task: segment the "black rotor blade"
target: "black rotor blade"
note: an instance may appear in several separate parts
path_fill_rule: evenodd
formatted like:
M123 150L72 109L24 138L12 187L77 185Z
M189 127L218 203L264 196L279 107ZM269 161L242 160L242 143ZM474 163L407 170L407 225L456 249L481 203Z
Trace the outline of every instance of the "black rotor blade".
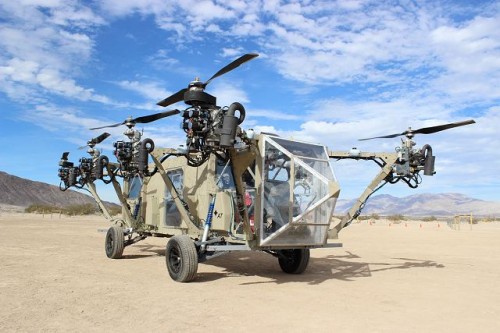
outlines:
M362 139L359 139L359 141L363 141L368 140L379 138L393 138L399 136L406 135L410 133L415 134L430 134L449 129L456 127L463 126L476 123L473 119L469 120L458 122L441 125L434 126L422 128L415 130L407 130L401 133L397 134L393 134L384 136L380 136Z
M469 120L458 122L441 125L422 128L416 130L412 130L412 133L417 134L430 134L449 129L456 127L463 126L476 123L473 119Z
M126 121L122 121L124 122L114 124L112 125L107 125L99 127L91 128L89 129L91 130L95 130L99 129L108 128L117 127L126 123Z
M106 133L103 133L97 137L90 140L89 143L90 144L98 144L100 143L110 136L110 133L104 132Z
M67 160L68 158L69 152L63 152L61 159L63 160Z
M85 148L88 146L93 146L100 143L110 136L110 134L106 132L104 133L103 133L97 137L93 138L88 141L86 146L82 146L77 149L81 149L80 150Z
M221 69L203 84L203 88L205 88L210 82L212 80L238 67L242 64L258 56L258 54L254 53L250 53L244 55L240 57Z
M157 103L157 105L164 107L168 106L175 103L182 101L184 98L184 94L187 90L187 88L184 88L182 89L170 96Z
M147 123L155 121L159 119L173 115L179 114L181 112L180 111L176 109L174 110L168 111L150 115L146 116L138 117L132 120L131 121L131 122L136 123Z
M360 139L357 141L362 141L374 139L381 138L392 138L406 134L405 133L404 131L403 133L393 134L384 136L380 136L368 138Z

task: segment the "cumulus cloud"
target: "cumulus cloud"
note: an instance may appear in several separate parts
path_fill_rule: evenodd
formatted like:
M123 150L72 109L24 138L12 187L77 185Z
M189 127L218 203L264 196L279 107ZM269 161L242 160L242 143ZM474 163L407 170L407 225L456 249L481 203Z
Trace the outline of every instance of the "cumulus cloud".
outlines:
M150 82L128 81L121 81L116 83L117 85L124 89L135 92L150 101L156 101L166 97L172 94L172 92L166 90L162 87L160 83L156 82Z
M5 19L0 25L0 71L4 74L1 88L13 98L20 97L23 93L17 94L10 88L17 85L29 86L32 91L38 94L42 91L82 100L92 100L102 102L109 102L107 98L94 93L93 89L80 86L75 80L75 76L83 64L90 60L94 46L93 39L89 30L105 22L89 8L85 7L74 1L26 1L17 2L7 2L0 4L0 11Z
M403 3L395 4L376 1L339 1L317 2L299 1L290 3L274 1L194 1L182 2L151 0L138 2L107 0L101 6L113 15L123 16L135 12L154 16L161 28L178 34L180 43L195 40L208 31L219 35L242 39L252 39L269 56L269 60L284 77L313 85L373 82L382 87L390 86L401 91L415 89L413 78L418 78L419 84L418 88L424 90L436 90L444 95L460 96L465 100L489 99L498 98L498 89L491 88L498 79L500 52L498 46L500 39L497 27L500 20L498 3L488 2L483 3L484 13L471 6L444 6L436 2ZM243 49L237 46L222 49L222 55L228 57ZM473 19L462 21L454 21L454 14L460 15L466 10Z
M500 96L500 4L496 1L482 1L478 4L427 1L390 3L371 0L303 1L256 0L203 1L143 0L107 0L89 3L73 0L23 0L0 3L0 14L4 19L0 24L0 88L9 98L40 104L35 117L24 117L49 129L56 119L64 121L74 134L83 124L87 127L104 125L107 119L95 120L69 108L56 109L52 96L62 97L67 101L82 101L151 111L159 109L150 101L156 101L185 86L195 76L208 73L200 67L206 54L220 56L219 63L257 49L273 84L266 86L274 92L259 100L247 92L259 84L257 80L244 84L236 77L216 79L207 92L217 96L220 106L237 101L248 104L246 125L260 130L298 139L323 143L334 149L348 149L356 144L361 150L392 151L400 139L357 142L359 138L403 132L408 126L416 128L456 121L473 116L479 124L448 131L432 136L418 136L418 143L430 142L440 153L437 164L439 175L434 181L444 187L456 181L457 175L461 175L463 183L474 183L473 178L484 186L500 166L499 152L492 143L500 125L498 103ZM100 93L97 86L87 86L84 71L95 59L99 30L105 25L136 17L156 24L158 36L165 39L139 60L161 73L141 76L135 73L107 80L123 90L136 94L149 101L141 104L132 98L118 103ZM182 142L182 137L168 119L167 126L147 126L148 130L164 144ZM340 178L352 183L369 180L357 163L351 163ZM276 109L293 101L299 101L301 105L286 111ZM186 58L198 56L195 66ZM302 94L287 100L291 91ZM142 41L133 34L135 44Z

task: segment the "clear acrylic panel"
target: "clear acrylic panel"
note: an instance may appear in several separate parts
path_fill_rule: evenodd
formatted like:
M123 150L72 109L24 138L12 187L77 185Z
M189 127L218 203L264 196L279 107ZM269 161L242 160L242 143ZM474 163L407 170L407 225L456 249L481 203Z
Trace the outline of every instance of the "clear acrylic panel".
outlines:
M328 161L328 156L324 146L309 144L274 137L265 139L264 156L262 197L263 199L260 232L261 246L305 246L322 245L325 239L331 215L335 205L336 199L331 197L330 188L330 182L335 180L332 170Z

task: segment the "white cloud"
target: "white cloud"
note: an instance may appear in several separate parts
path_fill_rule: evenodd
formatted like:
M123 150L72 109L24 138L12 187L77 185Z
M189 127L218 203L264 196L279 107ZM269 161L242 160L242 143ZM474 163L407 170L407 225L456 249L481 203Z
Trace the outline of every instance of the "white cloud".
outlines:
M492 17L477 17L460 27L448 26L441 26L430 32L437 59L443 69L443 74L435 80L433 87L438 88L457 99L464 101L478 101L486 99L495 99L500 98L500 91L497 86L500 81L500 33L498 27L500 23L500 13Z
M234 102L239 102L243 104L248 103L250 101L245 91L238 86L234 81L229 83L225 80L218 79L217 81L211 82L206 91L212 95L217 97L217 104L223 106L228 106Z
M475 15L481 8L458 6L452 7L432 2L407 3L395 5L377 1L295 2L291 3L243 1L218 2L212 1L189 1L180 3L168 1L144 1L140 2L108 0L101 5L110 14L123 16L138 12L144 15L153 15L161 28L178 33L177 43L181 43L199 39L201 35L210 32L218 35L253 41L258 44L263 52L269 55L269 60L285 78L316 85L372 82L379 86L373 92L381 92L391 85L398 94L419 89L422 93L435 92L453 98L458 97L464 102L498 98L499 58L498 6L486 3L482 15ZM243 47L237 45L221 50L224 57L234 56ZM454 21L454 13L461 15L463 11L468 11L470 20Z
M247 111L246 115L247 119L258 118L262 118L278 120L291 120L295 121L301 119L301 117L297 115L293 114L289 114L278 110L266 109L256 109L252 108L248 110Z
M173 93L162 88L160 83L156 82L150 82L128 81L121 81L115 83L121 87L121 88L129 90L137 93L143 97L151 101L158 101L172 94Z
M223 48L222 51L222 57L234 58L235 57L239 56L244 53L244 51L242 47L237 47L239 48Z
M80 134L77 136L82 137L82 142L85 143L89 138L84 139L83 135L86 133L94 134L87 129L94 127L99 126L100 122L98 120L84 116L81 111L69 108L63 108L48 104L35 107L35 110L31 110L23 113L22 118L23 120L28 121L42 127L51 132L57 132L71 135Z
M87 28L99 25L105 24L104 19L97 15L88 7L81 6L81 5L72 1L61 1L58 5L53 8L51 12L51 16L48 21L52 22L58 25L70 27Z
M49 93L82 100L90 100L109 103L108 98L94 93L93 89L80 86L75 79L80 73L80 69L91 59L94 46L90 31L85 31L105 22L90 10L73 1L66 2L60 1L21 1L19 2L8 2L0 5L0 11L6 18L0 25L0 69L5 75L2 80L4 84L0 88L14 98L21 96L31 91L38 95ZM29 86L29 90L24 88L22 94L17 94L10 88L21 85Z
M494 0L474 5L428 1L391 3L376 1L271 1L233 0L227 1L107 0L89 5L79 1L37 0L19 0L0 3L0 14L4 19L0 24L0 89L11 98L40 104L36 112L26 114L24 119L55 132L62 127L84 142L83 129L124 120L123 114L110 121L94 119L72 109L53 106L52 96L64 96L68 100L91 101L135 110L162 111L152 103L187 85L174 75L164 76L165 86L156 79L118 78L117 86L149 99L147 103L115 102L83 83L86 66L94 61L98 27L131 15L151 16L160 29L167 31L158 51L145 60L155 68L193 78L200 73L200 68L188 67L177 54L182 49L187 55L215 53L223 58L234 58L251 48L266 56L264 65L274 75L277 71L285 80L276 80L279 88L305 92L302 98L306 114L291 114L274 110L276 105L248 107L246 124L259 130L308 141L324 143L332 149L348 149L353 146L369 151L393 151L400 139L357 142L357 139L401 132L409 126L417 128L465 119L469 108L475 108L478 124L429 136L417 136L418 146L427 141L435 147L439 175L431 182L445 188L456 182L459 174L463 184L495 184L500 161L499 151L494 145L500 125L498 104L500 80L500 5ZM212 82L206 91L218 97L218 105L228 105L235 101L251 105L249 94L237 76L228 76ZM147 126L147 131L162 145L170 146L183 142L182 131L165 119L166 126ZM360 163L352 163L340 178L347 185L370 181ZM320 100L312 104L307 98L321 95ZM114 135L121 135L122 129L112 129ZM287 130L289 123L295 123L295 129Z
M130 0L105 0L100 2L100 5L103 10L112 15L118 16L127 15L134 13L138 13L144 15L148 15L154 13L162 14L168 12L170 7L173 7L167 1L159 0L144 0L140 1Z

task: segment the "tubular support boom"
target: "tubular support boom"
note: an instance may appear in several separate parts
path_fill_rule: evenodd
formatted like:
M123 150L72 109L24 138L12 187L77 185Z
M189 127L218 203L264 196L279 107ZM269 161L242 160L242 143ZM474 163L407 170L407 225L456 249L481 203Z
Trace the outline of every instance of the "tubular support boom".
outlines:
M108 210L103 203L101 199L97 193L95 184L93 182L89 182L88 181L87 186L91 194L94 198L94 199L100 208L103 214L107 220L111 220L112 218Z
M122 215L123 213L125 219L125 223L128 227L132 227L134 222L134 220L129 209L128 210L128 205L121 188L120 185L114 176L112 179L112 183L116 193L121 205L122 205Z
M380 171L374 178L347 213L335 227L329 230L328 235L328 239L335 239L340 231L347 226L349 222L359 214L358 211L365 203L368 198L387 177L388 176L393 173L393 166L398 160L398 153L380 153L362 152L355 156L352 155L348 152L329 152L329 158L346 159L351 159L372 160L382 167Z

